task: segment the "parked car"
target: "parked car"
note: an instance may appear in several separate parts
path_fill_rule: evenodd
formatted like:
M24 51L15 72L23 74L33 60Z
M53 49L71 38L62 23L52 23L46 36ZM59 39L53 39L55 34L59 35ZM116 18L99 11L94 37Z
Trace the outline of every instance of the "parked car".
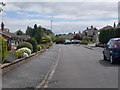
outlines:
M114 39L110 39L108 43L107 42L107 46L104 48L103 55L103 59L106 60L110 60L111 64L113 64L117 61L120 61L120 38L112 38Z
M65 39L64 44L71 44L71 41L70 40L66 40Z
M71 43L74 44L79 44L80 42L80 40L71 40Z

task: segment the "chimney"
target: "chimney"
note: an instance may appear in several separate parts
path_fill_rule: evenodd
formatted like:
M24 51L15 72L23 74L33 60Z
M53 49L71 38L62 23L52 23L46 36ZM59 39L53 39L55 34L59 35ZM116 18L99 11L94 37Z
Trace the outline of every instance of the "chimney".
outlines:
M87 29L88 31L88 26Z
M93 26L91 24L91 29L93 29Z
M4 23L2 21L1 26L2 33L4 30Z
M114 21L114 27L116 27L116 23Z
M74 34L75 36L75 31Z

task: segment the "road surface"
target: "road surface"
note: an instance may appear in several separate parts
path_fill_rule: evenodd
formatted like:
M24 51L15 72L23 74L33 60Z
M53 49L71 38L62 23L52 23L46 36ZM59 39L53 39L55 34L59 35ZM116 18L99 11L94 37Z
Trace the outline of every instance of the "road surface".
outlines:
M54 46L45 52L41 55L26 63L20 66L3 76L3 88L21 88L34 87L40 82L43 77L48 71L49 69L52 65L53 61L58 61L58 64L56 64L56 68L54 68L54 73L50 74L51 75L48 79L48 80L44 85L45 88L118 88L118 66L116 65L111 65L110 62L102 60L102 53L103 49L101 48L94 48L88 47L81 45L54 45Z
M116 65L111 65L110 62L102 60L102 53L103 49L101 48L85 48L84 46L74 45L57 45L59 46L61 50L58 64L56 68L55 72L52 77L52 79L45 84L44 87L47 88L118 88L118 66Z

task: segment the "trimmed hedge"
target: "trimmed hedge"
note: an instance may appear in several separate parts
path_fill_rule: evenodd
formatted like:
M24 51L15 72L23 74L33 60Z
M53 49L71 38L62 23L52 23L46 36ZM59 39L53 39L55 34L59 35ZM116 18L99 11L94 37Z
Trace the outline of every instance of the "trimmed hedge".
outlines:
M3 64L5 61L5 59L7 55L7 44L4 38L0 35L0 62Z
M16 51L22 51L23 53L27 53L29 56L31 54L31 50L30 49L25 47L26 48L21 48Z
M3 64L5 61L6 55L7 57L7 51L8 53L7 48L7 44L4 38L0 35L0 62Z
M33 48L33 52L37 52L37 42L34 38L30 38L27 40L25 41L28 42L32 44Z
M42 50L42 46L41 45L37 45L37 47L38 51Z
M28 42L24 42L20 43L17 47L17 50L21 48L25 48L23 47L29 48L33 53L33 46Z
M16 53L17 58L20 59L18 58L23 58L24 52L19 50L17 50Z

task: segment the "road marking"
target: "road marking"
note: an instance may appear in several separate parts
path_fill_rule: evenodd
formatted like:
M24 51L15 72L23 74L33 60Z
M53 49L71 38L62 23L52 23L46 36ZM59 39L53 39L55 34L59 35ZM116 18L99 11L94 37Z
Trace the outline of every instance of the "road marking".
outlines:
M52 66L46 75L43 81L36 86L35 88L47 88L48 86L48 84L51 79L52 78L58 64L60 56L61 49L59 48L58 56L56 61L52 64Z

